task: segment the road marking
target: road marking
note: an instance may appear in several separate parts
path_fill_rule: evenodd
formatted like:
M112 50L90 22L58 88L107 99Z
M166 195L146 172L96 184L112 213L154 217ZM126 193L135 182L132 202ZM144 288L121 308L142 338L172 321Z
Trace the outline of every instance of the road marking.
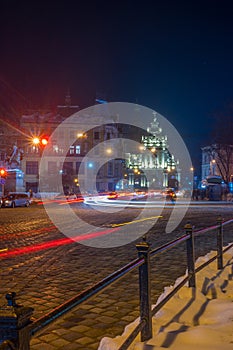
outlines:
M144 218L128 222L117 224L111 224L111 227L117 227L121 226L128 225L135 223L144 221L149 220L151 220L157 218L161 218L164 216L151 216L153 217Z

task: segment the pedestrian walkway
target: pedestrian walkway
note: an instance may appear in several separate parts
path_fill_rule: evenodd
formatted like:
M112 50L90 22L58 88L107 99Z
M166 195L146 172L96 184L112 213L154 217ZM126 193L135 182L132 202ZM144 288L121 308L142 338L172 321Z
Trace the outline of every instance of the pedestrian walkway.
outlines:
M131 350L160 350L164 349L175 350L231 350L233 346L233 248L224 254L224 270L216 270L216 260L196 275L196 289L185 286L179 291L175 295L153 318L153 338L143 343L140 342L140 335L128 349ZM138 319L133 324L128 325L123 335L113 339L106 337L102 339L99 350L114 350L118 348L132 331L138 323ZM197 266L202 264L211 257L216 255L216 252L212 252L206 257L199 258L197 262ZM172 286L166 288L164 292L158 300L158 304L173 288Z

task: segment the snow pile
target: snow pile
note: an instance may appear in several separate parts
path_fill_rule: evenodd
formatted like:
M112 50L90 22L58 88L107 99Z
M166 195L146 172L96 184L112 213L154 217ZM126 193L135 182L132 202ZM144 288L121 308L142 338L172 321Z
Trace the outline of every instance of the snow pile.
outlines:
M178 291L174 297L153 317L153 338L145 343L140 343L140 336L137 337L134 342L129 348L131 350L142 350L163 349L168 348L174 350L233 350L233 247L228 252L224 254L224 270L217 270L217 262L216 260L198 273L196 275L196 289L185 286ZM117 350L138 323L138 319L126 327L124 333L114 339L105 337L101 341L98 350ZM203 257L199 258L196 263L196 267L203 263L216 254L216 252L212 252ZM175 287L171 286L165 288L165 290L156 303L158 303ZM177 285L182 278L179 278L174 285Z

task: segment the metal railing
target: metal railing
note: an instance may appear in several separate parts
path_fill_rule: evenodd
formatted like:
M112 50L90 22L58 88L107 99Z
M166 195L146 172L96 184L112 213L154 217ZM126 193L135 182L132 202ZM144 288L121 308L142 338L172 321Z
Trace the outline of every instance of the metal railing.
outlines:
M126 350L141 331L141 341L146 341L152 338L152 316L156 314L174 295L174 294L188 282L189 287L196 288L196 273L205 267L213 261L217 259L217 269L223 269L223 254L233 246L233 243L223 250L223 227L233 222L233 219L223 222L222 218L219 218L216 225L198 231L194 231L192 226L188 223L185 227L185 234L182 236L155 249L151 250L150 245L145 240L136 245L138 252L138 258L137 258L100 281L91 287L78 294L38 319L32 322L30 320L33 312L33 308L17 305L15 292L6 294L6 297L8 302L7 306L0 309L0 350L30 350L30 338L35 335L70 310L102 292L108 287L125 276L132 271L139 268L139 289L140 293L139 297L140 305L140 321L133 331L119 348L119 350ZM179 284L159 303L152 309L151 300L151 258L181 244L182 242L186 242L187 260L187 274ZM213 230L217 230L216 245L218 254L197 268L195 268L195 256L194 237L202 235Z

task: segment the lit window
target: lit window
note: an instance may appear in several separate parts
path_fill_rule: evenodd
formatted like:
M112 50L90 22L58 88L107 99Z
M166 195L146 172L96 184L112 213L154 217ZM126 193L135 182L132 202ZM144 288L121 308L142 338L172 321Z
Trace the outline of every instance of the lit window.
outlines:
M74 155L75 151L75 150L74 146L70 146L69 154L72 155Z
M53 152L58 153L59 151L58 145L53 145Z
M80 145L76 145L75 148L75 152L76 154L80 154L81 152L81 146Z

